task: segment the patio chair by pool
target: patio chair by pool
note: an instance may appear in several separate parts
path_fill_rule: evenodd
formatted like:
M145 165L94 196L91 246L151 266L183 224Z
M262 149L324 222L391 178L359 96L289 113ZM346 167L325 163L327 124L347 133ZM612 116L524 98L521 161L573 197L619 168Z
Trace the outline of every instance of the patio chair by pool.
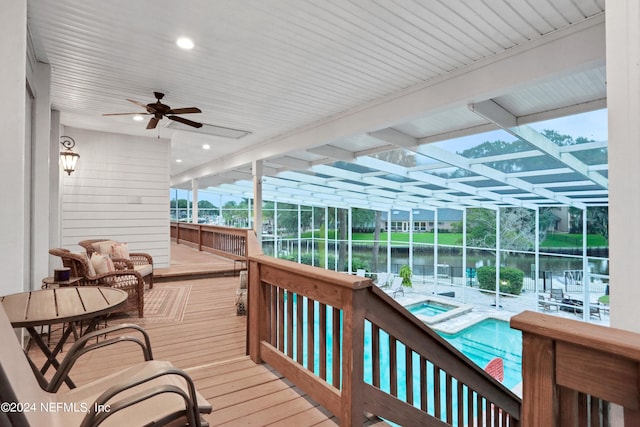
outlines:
M546 299L544 295L540 294L538 296L538 306L542 308L545 311L550 311L553 307L557 311L559 311L559 306L557 302L549 300Z
M550 298L551 300L555 300L557 302L562 302L562 300L566 298L562 289L558 288L551 288L550 293Z
M394 278L392 283L388 292L389 293L395 298L397 294L401 293L404 297L404 288L402 284L403 278L398 276Z
M389 287L389 281L393 276L392 274L383 272L381 273L377 273L376 278L377 276L376 282L375 282L377 286L381 288L385 288Z
M100 379L69 390L49 392L42 389L31 368L28 360L17 339L2 305L0 303L0 338L4 344L0 348L0 398L5 408L0 413L0 426L11 426L129 426L177 424L194 426L209 425L201 418L201 414L211 413L212 406L196 391L191 378L168 362L151 360L140 363ZM76 355L68 354L62 362L61 368L69 358Z
M152 256L146 253L138 252L129 252L125 244L109 239L91 239L78 242L78 245L85 249L90 258L94 252L109 255L126 263L129 269L133 269L138 272L149 286L149 288L153 288L153 260ZM120 248L114 253L113 246L118 244Z
M495 379L501 382L504 380L504 364L503 359L499 357L495 357L485 366L484 370Z

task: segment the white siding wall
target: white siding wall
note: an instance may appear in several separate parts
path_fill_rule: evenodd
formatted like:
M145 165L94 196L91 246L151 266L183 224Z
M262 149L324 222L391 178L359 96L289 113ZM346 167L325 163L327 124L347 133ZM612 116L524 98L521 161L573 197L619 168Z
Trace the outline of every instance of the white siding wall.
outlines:
M169 229L169 169L170 145L169 140L91 131L66 127L62 134L72 136L76 142L75 150L80 156L76 171L69 176L64 171L61 207L62 213L62 246L73 251L82 250L76 243L84 239L109 238L128 243L130 252L147 252L153 256L155 268L168 267L170 242Z

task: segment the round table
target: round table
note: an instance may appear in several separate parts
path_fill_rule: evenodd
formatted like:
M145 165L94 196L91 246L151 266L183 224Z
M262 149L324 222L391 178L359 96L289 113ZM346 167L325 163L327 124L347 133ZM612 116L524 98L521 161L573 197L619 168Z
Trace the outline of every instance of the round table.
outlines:
M40 374L42 381L49 367L59 368L59 364L56 357L71 334L76 334L75 322L86 321L91 321L84 333L92 332L100 317L116 310L126 303L128 295L124 290L105 287L84 286L80 287L69 287L53 288L20 293L0 297L0 301L11 323L14 328L25 327L38 346L47 357L47 361L36 373ZM52 352L44 342L34 327L47 326L60 323L67 324L60 340ZM64 381L72 388L76 385L68 378Z

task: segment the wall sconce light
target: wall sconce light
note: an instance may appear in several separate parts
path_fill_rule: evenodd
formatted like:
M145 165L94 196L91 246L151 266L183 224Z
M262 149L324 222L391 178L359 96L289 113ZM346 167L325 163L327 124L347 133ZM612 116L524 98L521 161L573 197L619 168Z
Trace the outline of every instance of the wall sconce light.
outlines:
M71 150L75 147L75 142L72 137L66 136L60 136L60 144L67 150L60 152L60 156L64 172L65 171L70 175L75 169L78 160L80 156L76 153Z

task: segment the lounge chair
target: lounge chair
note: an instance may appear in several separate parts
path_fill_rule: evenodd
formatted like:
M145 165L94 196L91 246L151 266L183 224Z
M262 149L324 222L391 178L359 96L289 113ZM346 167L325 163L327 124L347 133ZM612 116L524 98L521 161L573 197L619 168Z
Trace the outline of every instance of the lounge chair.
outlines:
M550 299L560 303L562 303L562 300L566 298L562 289L558 288L551 288L550 293Z
M402 284L403 278L398 276L394 278L392 283L388 292L389 293L395 298L399 292L400 293L404 296L404 288Z
M4 344L0 348L0 398L5 406L0 413L0 425L5 426L118 426L164 425L173 421L196 426L209 425L201 419L201 414L211 413L211 406L196 390L190 377L167 362L152 360L140 363L103 378L67 391L48 392L41 388L19 343L3 308L0 303L0 338ZM61 368L69 363L68 359L76 356L71 350L61 364ZM81 344L71 348L84 350L88 347Z
M125 262L129 269L133 269L138 272L149 286L149 288L153 288L153 260L152 256L146 253L136 252L128 252L126 258L119 258L119 260ZM91 239L78 242L78 245L85 249L89 258L94 252L101 253L109 252L107 254L112 255L108 249L114 244L120 243L118 241L107 239Z
M376 285L381 288L387 288L389 285L389 281L392 277L392 274L382 272L384 273L377 273Z
M501 382L504 380L504 364L503 359L499 357L494 357L484 368L484 370L495 379Z
M139 273L130 269L122 263L116 260L114 263L116 270L103 273L97 273L89 267L90 260L83 254L79 254L73 253L66 249L60 248L49 249L50 254L61 258L63 266L69 268L71 276L76 277L81 277L80 285L106 286L121 289L127 292L129 296L127 302L120 311L125 312L137 310L139 317L143 317L144 313L144 281Z
M557 302L546 299L544 295L540 294L538 296L538 306L542 308L545 311L550 311L554 306L557 312L559 310L559 306Z

